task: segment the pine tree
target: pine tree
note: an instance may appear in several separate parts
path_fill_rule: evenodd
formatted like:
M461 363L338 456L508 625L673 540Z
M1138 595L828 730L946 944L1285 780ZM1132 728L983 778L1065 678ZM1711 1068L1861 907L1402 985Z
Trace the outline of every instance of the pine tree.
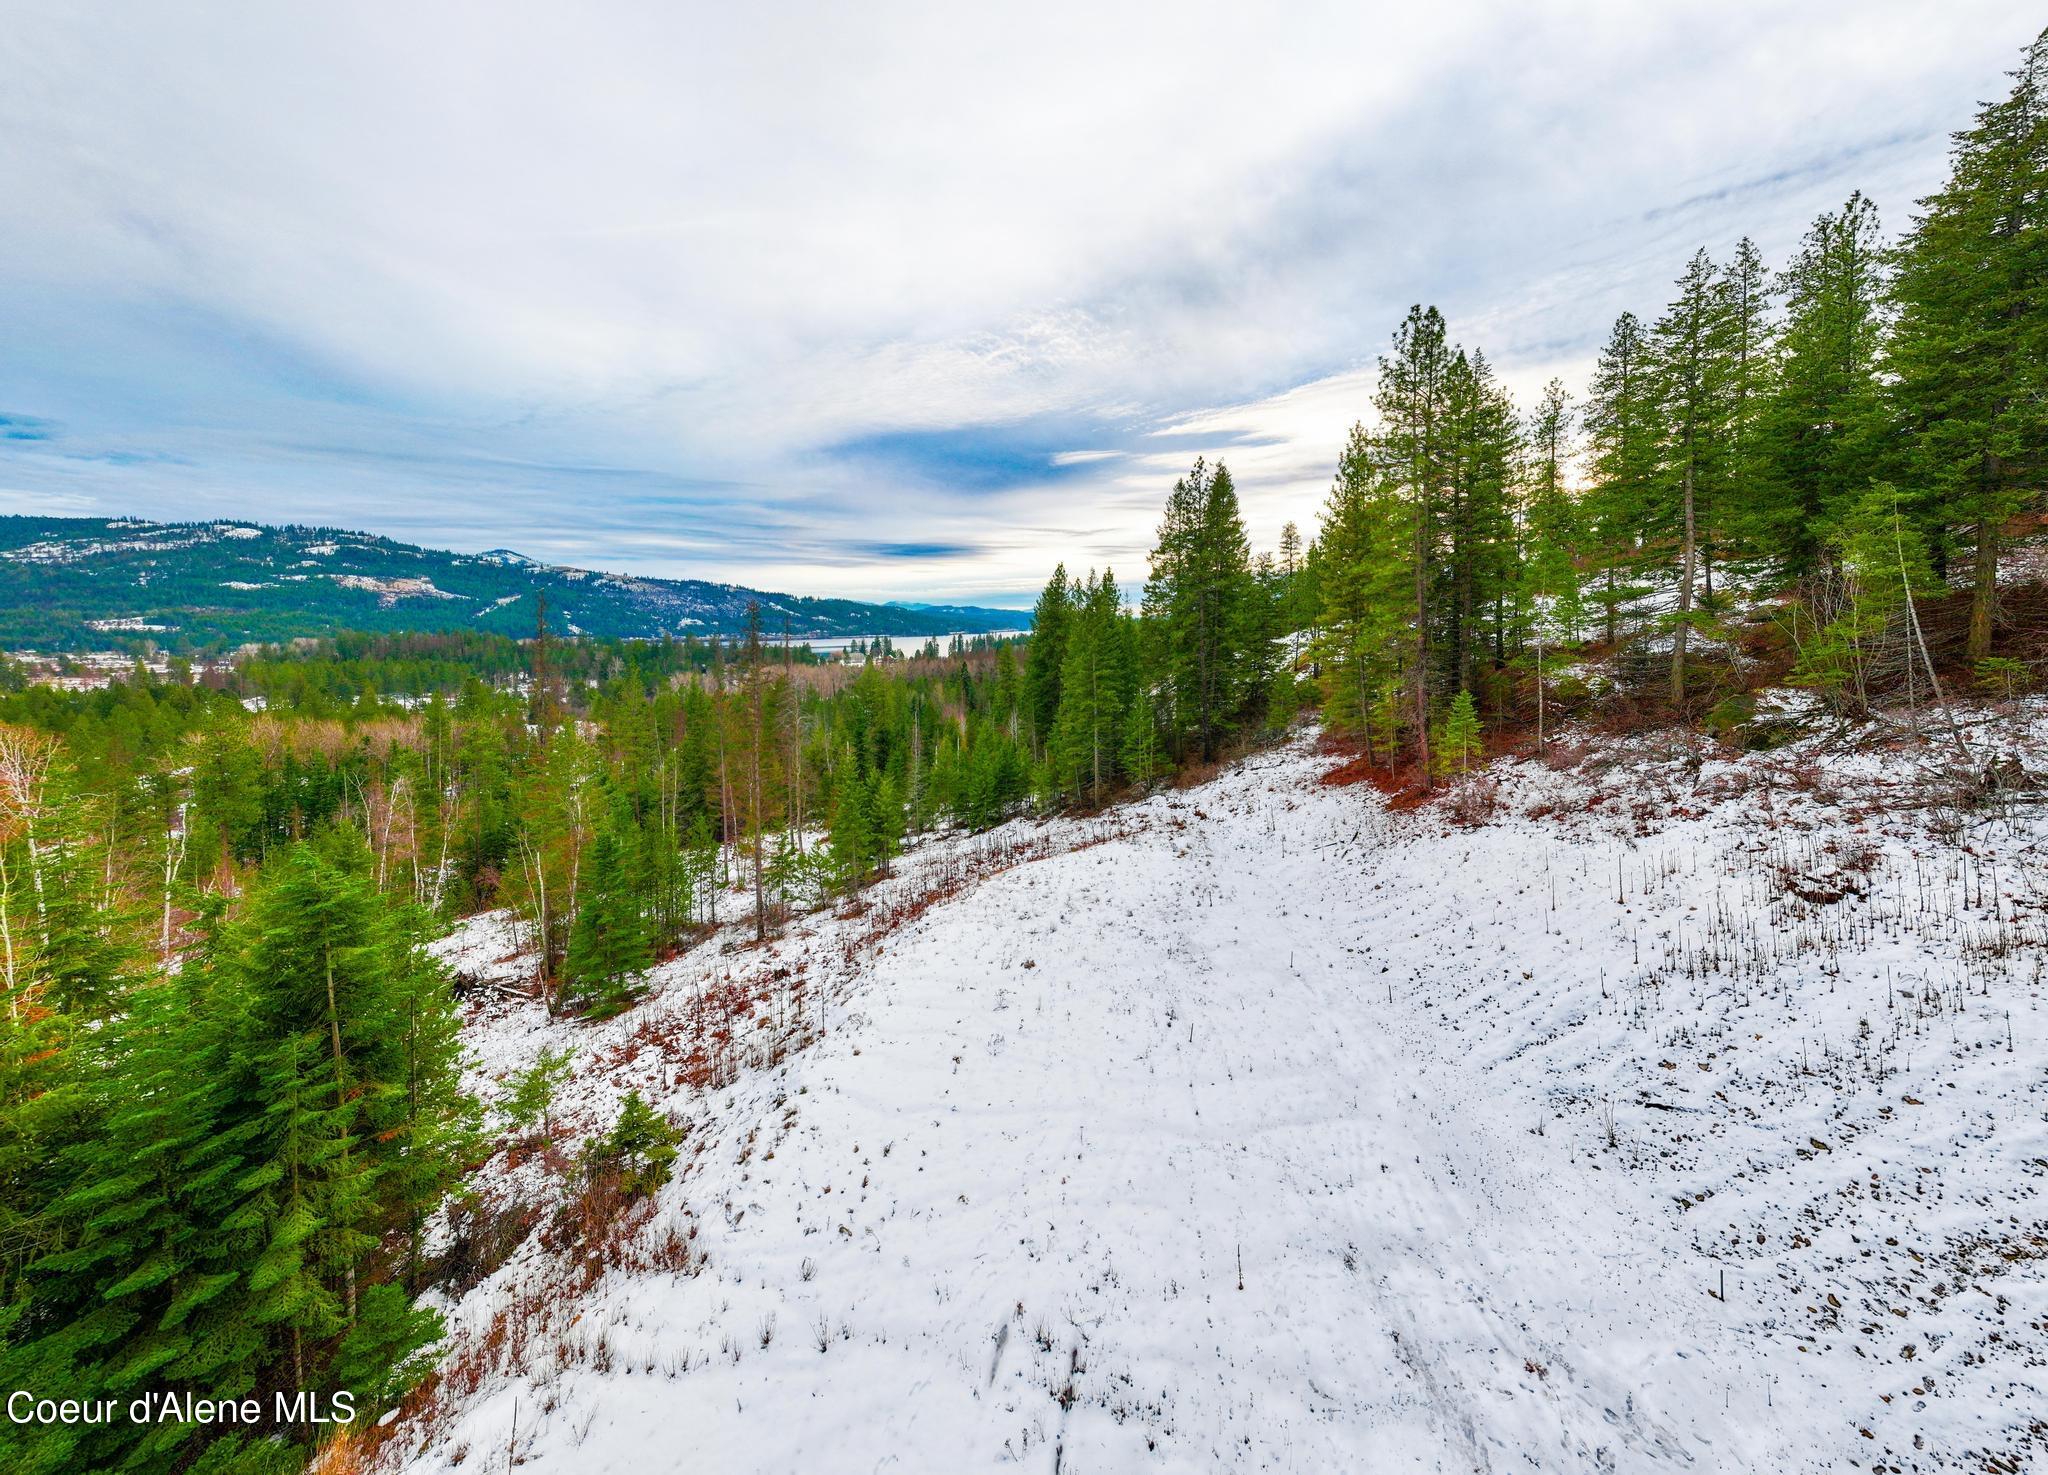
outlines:
M1454 350L1446 378L1448 471L1442 597L1439 601L1447 679L1457 687L1471 689L1478 675L1478 661L1483 654L1503 663L1514 620L1508 608L1518 572L1512 529L1511 483L1519 446L1519 427L1511 400L1495 379L1483 353Z
M1301 703L1299 679L1291 661L1283 661L1276 664L1269 679L1265 703L1265 723L1268 733L1284 733L1290 729L1299 716Z
M1766 422L1781 501L1775 539L1787 548L1789 570L1801 576L1812 573L1823 549L1826 526L1860 497L1879 468L1883 434L1879 371L1885 326L1887 286L1881 230L1875 205L1857 192L1840 211L1822 214L1813 225L1779 283L1786 305L1778 379Z
M1058 713L1069 623L1073 610L1073 600L1064 564L1057 565L1034 609L1024 677L1027 719L1034 747L1040 747L1050 740Z
M1558 644L1577 641L1582 620L1578 559L1582 533L1580 510L1567 485L1565 467L1569 458L1573 418L1564 384L1554 378L1547 384L1530 421L1528 441L1531 451L1524 515L1527 547L1524 560L1531 602L1530 631L1533 638L1538 745L1545 737L1546 657Z
M131 1007L95 1034L87 1073L99 1128L69 1148L62 1166L68 1189L50 1210L55 1232L47 1249L28 1267L0 1367L10 1387L61 1387L69 1397L125 1399L173 1386L204 1386L232 1398L256 1387L267 1346L250 1310L246 1276L264 1240L260 1218L251 1210L252 1127L232 1120L232 1069L219 1019L197 1009L193 990L167 983L136 991ZM117 1467L169 1472L187 1461L193 1443L212 1432L184 1424L140 1425L119 1422L18 1431L9 1468L53 1472Z
M1449 379L1456 352L1449 346L1443 318L1436 308L1415 306L1396 332L1392 354L1381 357L1374 403L1381 420L1380 446L1386 475L1408 500L1413 604L1410 631L1414 652L1408 671L1414 731L1419 748L1419 768L1426 786L1432 769L1428 752L1432 703L1432 591L1451 477L1451 448L1449 442Z
M1725 451L1727 321L1714 267L1705 250L1697 252L1677 282L1677 295L1650 335L1651 369L1667 425L1659 529L1667 528L1677 550L1677 598L1672 620L1670 698L1674 706L1684 707L1687 693L1687 663L1698 589L1700 532L1705 495L1720 477Z
M290 1335L292 1362L310 1367L315 1352L307 1345L354 1324L372 1253L386 1232L403 1231L412 1246L407 1273L415 1275L426 1212L451 1187L472 1142L473 1105L459 1091L459 1047L446 972L425 955L411 917L375 891L369 851L352 831L335 831L318 844L297 845L268 867L241 917L226 926L210 969L209 1006L232 1024L231 1059L237 1064L230 1118L247 1128L269 1204L261 1216L268 1242L250 1286L260 1321ZM326 1314L329 1300L339 1307L340 1327Z
M1118 748L1119 765L1134 783L1142 787L1149 786L1160 770L1161 760L1156 717L1149 691L1139 690L1128 702Z
M1974 660L1990 656L1997 605L1997 569L2007 520L2037 494L2048 451L2048 196L2048 30L2029 46L2006 99L1981 108L1972 127L1954 137L1949 178L1941 190L1920 202L1921 210L1900 252L1895 292L1900 312L1890 356L1915 479L1929 487L1934 516L1970 559L1972 598L1966 653Z
M571 1074L573 1051L567 1048L553 1049L543 1047L531 1066L515 1075L504 1099L503 1110L507 1125L516 1133L527 1134L538 1124L544 1136L553 1136L552 1106L560 1086Z
M1067 653L1061 677L1061 701L1048 748L1055 786L1067 794L1086 788L1093 802L1100 804L1105 783L1113 781L1123 706L1128 694L1129 675L1122 647L1121 607L1113 572L1106 571L1099 582L1092 573L1081 587L1066 637Z
M1155 626L1168 729L1178 746L1191 749L1207 762L1244 715L1248 697L1257 694L1246 678L1256 668L1245 645L1250 602L1255 596L1247 542L1229 470L1198 459L1189 474L1174 485L1152 556L1144 608Z
M262 1192L259 1215L267 1237L249 1272L248 1287L253 1321L285 1339L295 1386L310 1386L318 1345L346 1329L354 1311L338 1288L376 1241L367 1229L369 1195L363 1156L354 1136L355 1103L337 1095L318 1033L290 1034L253 1060L255 1097L263 1103L257 1153L260 1165L241 1182Z
M565 976L574 991L574 1001L599 1018L615 1013L630 1004L635 979L653 964L637 893L630 883L625 857L613 828L601 830L592 846L580 888L581 898L567 953Z
M1802 645L1791 679L1796 684L1818 688L1832 699L1844 716L1867 717L1877 683L1903 682L1911 699L1918 653L1908 631L1910 601L1938 590L1922 537L1906 515L1901 496L1891 484L1874 483L1839 513L1829 528L1830 567L1835 571L1823 602L1816 600L1824 622L1818 634Z
M1309 581L1306 575L1306 552L1296 522L1289 520L1283 524L1277 549L1276 572L1280 582L1279 615L1281 629L1287 640L1287 660L1290 670L1298 662L1303 644L1314 618L1313 604L1307 599Z
M881 862L881 848L874 785L850 756L842 758L843 767L829 833L831 855L841 888L851 890L864 883Z
M1323 511L1318 536L1321 605L1313 653L1320 670L1325 720L1340 731L1361 730L1388 747L1391 737L1366 724L1367 714L1388 682L1400 682L1409 658L1415 581L1412 573L1414 503L1400 495L1398 483L1382 468L1379 449L1363 426L1354 424Z
M1600 609L1605 643L1618 653L1624 634L1624 622L1635 602L1648 592L1635 577L1641 556L1641 530L1653 519L1660 463L1658 407L1649 361L1649 346L1638 318L1626 312L1617 321L1600 356L1590 389L1584 423L1589 445L1590 484L1585 501L1585 523L1600 571L1600 583L1593 597Z
M1446 775L1467 773L1482 756L1481 726L1470 690L1460 689L1454 696L1446 712L1438 749L1440 772Z
M413 1304L397 1285L383 1283L366 1289L356 1323L340 1342L329 1377L336 1386L351 1391L359 1420L374 1421L428 1374L445 1329L442 1317L434 1309Z
M1723 487L1713 500L1702 549L1704 598L1711 604L1716 556L1750 555L1774 542L1769 521L1782 499L1768 433L1768 415L1776 388L1777 353L1768 277L1759 250L1747 236L1739 242L1717 285L1724 332L1727 444L1721 461Z
M658 1191L669 1179L681 1134L667 1118L653 1110L635 1089L627 1093L611 1132L591 1144L586 1165L595 1170L617 1173L620 1192L629 1197L644 1196Z

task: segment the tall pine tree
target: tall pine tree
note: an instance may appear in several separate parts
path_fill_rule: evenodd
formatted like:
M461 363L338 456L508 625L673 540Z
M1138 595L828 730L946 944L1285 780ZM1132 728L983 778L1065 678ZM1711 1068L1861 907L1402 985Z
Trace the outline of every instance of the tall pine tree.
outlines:
M1997 569L2007 521L2037 495L2048 450L2048 30L2029 46L2007 98L1981 108L1972 127L1954 136L1949 180L1925 201L1900 253L1895 291L1900 314L1889 357L1915 474L1929 489L1934 517L1968 560L1972 594L1967 651L1974 660L1990 655L1997 607Z

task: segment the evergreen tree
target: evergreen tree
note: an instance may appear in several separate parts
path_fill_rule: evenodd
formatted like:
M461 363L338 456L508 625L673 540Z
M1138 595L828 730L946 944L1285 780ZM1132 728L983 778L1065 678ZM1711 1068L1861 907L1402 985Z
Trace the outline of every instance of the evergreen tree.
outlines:
M1283 661L1275 664L1269 680L1265 703L1265 723L1267 731L1274 733L1284 733L1295 723L1300 711L1300 683L1292 662Z
M1590 483L1584 504L1585 523L1599 568L1599 583L1592 597L1601 612L1603 640L1618 653L1624 634L1624 622L1636 601L1648 592L1635 577L1641 555L1641 530L1652 521L1660 464L1658 404L1650 368L1649 346L1638 318L1625 312L1617 321L1601 353L1590 388L1584 423L1590 450Z
M1721 461L1723 486L1711 505L1702 545L1703 597L1711 604L1716 555L1751 554L1775 541L1770 534L1770 520L1781 499L1767 424L1776 386L1776 336L1767 275L1760 252L1747 236L1739 242L1717 285L1722 313L1727 444Z
M1437 751L1437 759L1442 774L1466 774L1483 756L1481 727L1473 697L1469 690L1460 689L1454 696L1447 709Z
M841 888L851 890L864 883L881 862L882 852L874 784L850 758L844 761L845 770L839 782L829 835L831 853Z
M1058 714L1069 624L1074 602L1063 563L1057 566L1033 611L1030 640L1027 646L1024 680L1027 722L1034 747L1041 746L1050 740Z
M407 1273L416 1275L426 1211L452 1186L473 1141L473 1105L461 1094L455 1011L445 972L425 955L410 913L387 902L375 889L368 850L352 831L336 831L320 845L301 844L275 862L221 938L213 963L195 982L208 991L207 1008L233 1023L234 1121L246 1124L256 1169L244 1182L261 1191L253 1212L267 1239L249 1284L256 1320L286 1339L297 1387L324 1386L314 1374L331 1354L331 1337L355 1324L373 1253L386 1233L402 1232L411 1247Z
M1244 708L1256 689L1248 685L1248 673L1257 671L1244 643L1255 593L1247 541L1228 468L1198 459L1188 475L1175 483L1152 555L1144 609L1155 626L1168 729L1177 744L1210 761L1244 714Z
M1513 535L1511 486L1519 445L1519 426L1511 400L1495 379L1483 353L1454 350L1446 380L1447 436L1450 470L1446 488L1443 588L1439 600L1447 679L1457 687L1472 689L1483 654L1503 663L1514 619L1509 608L1518 572Z
M337 1349L331 1373L333 1384L352 1393L358 1420L373 1421L398 1403L430 1370L446 1327L438 1311L412 1303L397 1284L372 1285L364 1293L358 1317Z
M573 1051L567 1048L553 1049L543 1047L531 1066L515 1075L504 1100L503 1111L508 1126L516 1133L527 1134L538 1124L545 1136L552 1136L552 1106L559 1087L571 1074Z
M352 1132L356 1104L336 1087L319 1033L290 1033L261 1054L244 1060L254 1069L252 1099L261 1102L261 1129L256 1138L258 1166L241 1181L259 1192L259 1199L244 1215L261 1221L266 1239L250 1270L247 1284L253 1321L284 1339L294 1386L309 1387L317 1347L346 1329L354 1313L354 1270L376 1239L367 1231L369 1196L364 1155ZM346 1279L350 1303L345 1306L341 1287Z
M1574 418L1563 382L1553 378L1547 383L1529 422L1527 441L1530 453L1524 514L1528 551L1526 555L1527 575L1535 595L1549 602L1553 624L1568 638L1576 638L1579 626L1578 560L1581 537L1580 510L1567 482Z
M1969 560L1972 600L1966 653L1974 660L1990 655L1997 602L1997 568L2007 521L2037 495L2048 450L2048 183L2048 30L2029 46L2006 99L1981 108L1972 127L1954 137L1949 178L1941 190L1926 199L1900 253L1895 291L1900 313L1890 358L1916 479L1927 487L1934 517Z
M653 1194L668 1181L681 1135L670 1121L647 1104L637 1089L629 1091L621 1104L620 1112L610 1132L592 1143L587 1156L588 1168L617 1173L619 1190L629 1198Z
M1525 568L1529 591L1538 745L1545 741L1546 659L1560 644L1578 640L1583 618L1578 562L1582 533L1580 510L1566 483L1565 467L1570 455L1573 416L1563 384L1554 378L1548 382L1532 416L1528 438L1531 453L1524 516L1526 532Z
M1408 523L1412 541L1408 567L1414 585L1410 633L1414 649L1408 672L1413 729L1419 748L1419 767L1426 785L1431 769L1428 750L1432 703L1432 629L1433 589L1452 473L1450 434L1450 377L1456 354L1449 344L1443 318L1436 308L1415 306L1396 332L1392 354L1381 357L1374 403L1381 420L1380 446L1386 475L1409 503Z
M1899 493L1888 483L1873 483L1836 517L1829 530L1830 567L1837 573L1816 605L1823 623L1819 632L1801 647L1791 680L1826 693L1845 717L1867 717L1876 683L1903 680L1910 701L1919 654L1909 630L1909 601L1937 591L1923 538L1907 516Z
M636 888L632 884L622 847L613 828L601 830L592 845L580 886L580 901L565 963L565 977L573 990L572 1001L599 1017L614 1014L631 1002L635 979L653 964Z
M0 1373L10 1387L62 1388L69 1397L126 1399L173 1386L203 1386L231 1398L256 1388L268 1346L250 1308L249 1268L265 1241L261 1217L251 1210L252 1124L233 1121L232 1065L220 1021L196 1010L192 992L174 984L138 990L129 1009L96 1034L86 1080L97 1101L98 1130L69 1148L63 1166L68 1188L50 1210L54 1231L45 1252L31 1263L12 1308ZM14 1430L9 1468L38 1473L117 1468L170 1472L188 1461L194 1444L212 1433L189 1424L140 1425L119 1421Z
M1159 744L1157 719L1149 692L1141 690L1133 695L1126 708L1118 749L1119 765L1132 781L1141 787L1148 786L1160 771L1162 757Z
M389 1231L412 1229L452 1179L463 1134L445 976L420 953L406 916L377 895L361 840L339 833L283 853L259 879L239 916L214 926L177 975L132 993L93 1038L96 1131L73 1144L65 1166L72 1188L51 1208L52 1241L27 1269L5 1356L9 1369L90 1395L127 1398L176 1386L232 1397L271 1385L331 1390L334 1351L357 1320L379 1240ZM246 1450L214 1429L122 1423L52 1435L31 1454L45 1468L182 1469L203 1442L207 1461L225 1469ZM261 1458L289 1446L247 1444L251 1458Z
M1666 441L1656 527L1667 532L1677 551L1676 605L1671 623L1670 699L1681 708L1687 697L1687 663L1698 589L1700 534L1705 496L1721 475L1725 447L1727 319L1713 264L1703 249L1696 253L1677 282L1677 295L1650 335L1651 369L1666 423Z
M1887 286L1881 230L1875 205L1857 192L1839 212L1824 213L1815 222L1779 283L1787 307L1777 385L1766 421L1781 502L1773 540L1786 548L1789 570L1803 576L1813 570L1824 547L1826 526L1864 492L1878 468L1883 436L1879 372L1885 323Z
M1362 425L1354 425L1323 511L1317 542L1322 569L1319 585L1322 602L1313 654L1320 670L1325 720L1340 731L1365 730L1369 747L1377 736L1388 747L1393 735L1367 726L1367 715L1386 685L1402 681L1412 642L1408 618L1413 612L1414 503L1403 497L1393 477L1382 470L1379 448Z
M1283 524L1275 561L1280 590L1278 602L1279 623L1286 640L1286 659L1291 669L1298 662L1304 642L1310 635L1315 613L1307 570L1307 552L1296 523L1290 520Z
M1067 652L1061 678L1061 703L1052 731L1048 757L1057 789L1068 794L1086 788L1093 802L1100 804L1105 783L1113 781L1123 706L1128 698L1129 672L1123 645L1126 633L1113 572L1106 571L1099 581L1092 574L1080 590L1066 636Z

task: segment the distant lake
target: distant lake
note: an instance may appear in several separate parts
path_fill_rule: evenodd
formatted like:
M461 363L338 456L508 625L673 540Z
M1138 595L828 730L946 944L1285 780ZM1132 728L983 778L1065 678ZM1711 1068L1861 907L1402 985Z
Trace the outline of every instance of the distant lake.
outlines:
M1009 630L958 632L935 636L887 635L792 638L791 645L805 645L820 655L843 653L858 643L864 643L871 647L878 641L887 640L896 652L907 655L915 654L931 641L936 641L941 654L948 652L954 639L969 643L978 638L1017 638L1030 634L1027 628ZM780 639L769 640L764 635L764 644L780 645Z

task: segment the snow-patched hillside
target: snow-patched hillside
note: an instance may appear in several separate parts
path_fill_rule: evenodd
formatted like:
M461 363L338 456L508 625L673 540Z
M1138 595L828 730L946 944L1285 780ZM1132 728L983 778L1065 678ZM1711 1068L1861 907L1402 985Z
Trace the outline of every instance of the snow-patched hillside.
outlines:
M1831 754L1818 744L1725 762L1678 742L1495 765L1492 813L1470 827L1437 810L1390 814L1374 789L1321 783L1333 763L1305 739L1193 788L1083 822L1024 823L915 850L857 915L802 917L764 951L708 944L659 970L649 1002L607 1025L559 1024L489 989L473 1023L481 1091L552 1042L579 1048L562 1135L601 1129L635 1084L690 1127L677 1179L605 1252L631 1268L582 1268L545 1228L452 1309L453 1347L438 1391L394 1425L383 1459L414 1470L1194 1471L2019 1469L2041 1458L2048 1414L2048 1021L2043 1018L2044 847L2039 807L1998 818L1926 808L1921 753ZM442 947L474 977L517 975L504 918L476 919ZM547 1206L558 1191L543 1160L498 1158L486 1178L492 1200ZM729 1042L698 1033L741 997L752 1012ZM2038 770L2048 731L2039 711L2023 736Z

